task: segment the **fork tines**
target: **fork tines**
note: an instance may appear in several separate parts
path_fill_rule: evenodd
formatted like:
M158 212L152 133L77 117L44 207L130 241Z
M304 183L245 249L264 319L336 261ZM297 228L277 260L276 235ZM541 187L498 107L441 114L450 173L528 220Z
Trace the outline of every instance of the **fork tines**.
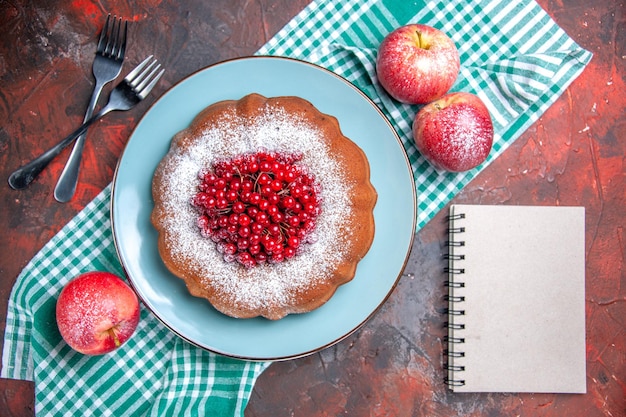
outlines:
M117 60L122 60L125 54L128 26L128 21L125 21L121 18L113 17L113 22L109 23L112 15L108 14L103 28L101 32L97 47L97 53L105 56L109 56ZM124 23L123 30L122 29L122 23Z
M164 73L164 69L161 69L161 64L157 63L157 60L153 58L153 55L150 55L128 74L125 78L126 82L132 87L141 99L144 99L149 93Z

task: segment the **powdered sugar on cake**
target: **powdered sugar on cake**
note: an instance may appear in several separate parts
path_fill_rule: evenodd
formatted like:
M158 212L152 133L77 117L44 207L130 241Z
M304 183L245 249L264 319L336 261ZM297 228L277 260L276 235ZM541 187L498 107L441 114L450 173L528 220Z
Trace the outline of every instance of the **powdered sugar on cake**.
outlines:
M166 193L162 197L164 207L176 216L168 218L169 246L173 256L182 259L200 276L205 277L204 284L212 286L235 304L255 308L269 304L278 305L288 305L295 295L309 287L319 285L329 278L335 266L342 261L350 238L350 231L346 229L351 214L350 197L351 184L346 183L339 164L330 152L319 130L285 113L282 108L268 108L265 114L252 120L246 119L245 123L236 115L234 108L223 115L216 127L207 129L188 146L177 148L174 140L166 172L170 172L164 180ZM248 269L235 262L225 262L212 240L202 236L197 225L198 212L190 203L200 181L197 175L210 167L212 163L261 150L288 154L299 153L303 157L298 163L308 169L320 186L321 210L313 237L298 256L279 264L264 264Z

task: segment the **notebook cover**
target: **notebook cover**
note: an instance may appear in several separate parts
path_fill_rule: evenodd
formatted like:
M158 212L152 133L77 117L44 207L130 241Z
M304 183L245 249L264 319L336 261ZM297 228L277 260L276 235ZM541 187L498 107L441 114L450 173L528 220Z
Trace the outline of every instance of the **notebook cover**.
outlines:
M583 207L492 206L474 205L453 205L450 209L450 241L465 245L450 247L451 258L449 280L458 284L450 286L448 382L454 392L521 392L586 393L585 328L585 223Z

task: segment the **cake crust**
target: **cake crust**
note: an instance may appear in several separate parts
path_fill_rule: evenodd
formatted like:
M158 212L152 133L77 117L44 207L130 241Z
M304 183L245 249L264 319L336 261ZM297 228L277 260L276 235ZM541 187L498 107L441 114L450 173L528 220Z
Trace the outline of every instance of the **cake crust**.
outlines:
M298 97L266 97L252 93L239 100L224 100L208 106L194 118L189 127L176 134L167 153L159 164L154 174L152 188L154 203L151 221L158 232L158 251L165 265L172 274L183 280L192 295L206 299L220 312L236 318L264 317L274 321L289 314L309 312L326 303L340 286L354 279L358 262L366 255L373 241L375 227L373 210L378 196L370 180L370 170L366 155L355 143L343 135L336 117L321 113L310 102ZM280 265L270 264L248 268L234 264L227 265L217 253L214 243L202 236L194 221L194 212L189 203L198 182L198 175L211 161L252 151L259 148L282 152L303 152L303 162L321 182L322 208L316 230L317 239L308 243L302 253Z

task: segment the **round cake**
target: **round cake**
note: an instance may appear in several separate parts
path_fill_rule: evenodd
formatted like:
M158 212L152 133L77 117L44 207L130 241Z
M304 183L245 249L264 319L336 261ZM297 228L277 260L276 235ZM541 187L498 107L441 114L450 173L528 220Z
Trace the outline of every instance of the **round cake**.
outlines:
M236 318L264 317L274 321L289 314L310 312L329 300L339 286L353 279L357 265L370 248L374 235L373 209L378 195L370 182L370 169L365 153L341 132L337 119L318 111L310 102L298 97L266 97L251 93L239 100L227 100L210 105L195 117L189 127L175 135L168 151L156 169L152 185L154 204L151 220L158 233L158 249L165 266L176 276L184 280L190 293L208 300L218 311Z

